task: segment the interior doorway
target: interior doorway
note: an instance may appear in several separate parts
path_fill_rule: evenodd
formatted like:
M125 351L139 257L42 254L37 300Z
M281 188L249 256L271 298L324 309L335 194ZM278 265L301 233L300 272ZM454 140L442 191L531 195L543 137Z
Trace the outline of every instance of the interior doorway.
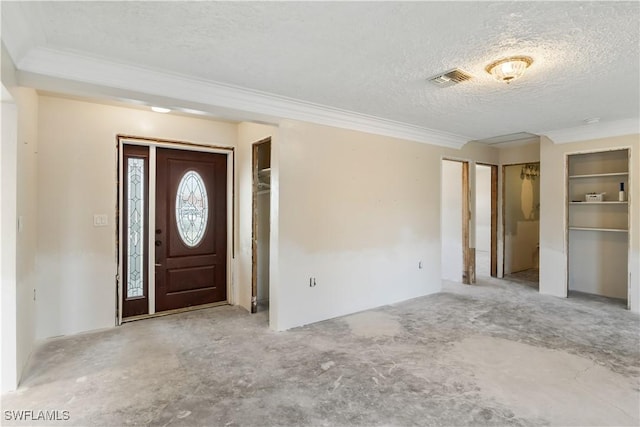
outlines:
M233 150L228 148L201 146L171 141L119 136L118 195L117 239L119 272L118 289L119 322L194 308L200 308L229 303L229 269L232 240L232 215ZM93 222L99 226L101 220L97 214Z
M539 288L539 231L540 209L540 162L516 164L503 166L503 211L504 249L503 264L504 278L536 288Z
M268 310L269 302L270 227L271 187L271 139L269 138L257 142L252 145L252 174L253 178L252 225L252 289L251 312L255 313L259 311Z
M476 261L476 277L497 277L497 207L498 177L498 167L494 165L482 164L477 163L475 167L475 254Z
M443 159L441 163L441 273L443 279L469 284L475 282L475 255L469 244L470 208L469 175L469 163L466 161Z

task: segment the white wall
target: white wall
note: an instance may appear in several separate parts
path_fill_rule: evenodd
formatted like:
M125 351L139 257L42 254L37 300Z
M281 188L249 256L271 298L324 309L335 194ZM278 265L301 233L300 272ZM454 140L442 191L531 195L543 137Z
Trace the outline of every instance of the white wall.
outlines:
M541 213L540 225L541 229L540 242L540 292L563 297L567 296L567 254L566 221L567 210L566 199L566 156L572 153L617 148L631 148L628 198L630 211L630 251L629 262L630 282L629 299L632 311L640 312L640 186L638 177L640 173L640 134L623 136L562 144L557 144L545 137L541 138Z
M476 250L489 252L491 249L491 167L483 165L476 165L476 184L475 188L476 212Z
M46 96L41 96L39 106L38 195L37 214L38 243L37 262L37 338L43 338L114 326L116 309L116 230L115 226L116 204L116 134L123 134L194 142L214 145L235 146L237 126L233 124L140 110L91 103ZM108 227L93 227L93 215L97 213L108 214Z
M463 270L463 248L462 215L463 202L462 191L462 162L443 160L442 164L441 229L441 274L443 279L449 280L457 282L462 282Z

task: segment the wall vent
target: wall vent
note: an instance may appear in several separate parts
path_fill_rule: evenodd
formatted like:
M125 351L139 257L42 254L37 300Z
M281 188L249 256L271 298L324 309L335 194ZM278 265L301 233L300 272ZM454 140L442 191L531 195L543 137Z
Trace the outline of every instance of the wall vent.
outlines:
M456 68L427 79L432 83L440 87L446 87L454 85L469 80L473 78L473 76L460 69Z

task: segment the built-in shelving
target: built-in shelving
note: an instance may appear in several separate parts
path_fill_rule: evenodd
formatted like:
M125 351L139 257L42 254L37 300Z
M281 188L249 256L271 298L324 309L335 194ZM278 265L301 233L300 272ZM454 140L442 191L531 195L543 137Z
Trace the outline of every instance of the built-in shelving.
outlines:
M567 204L568 220L567 232L568 242L568 289L615 298L628 298L629 210L629 149L624 149L574 154L568 156ZM589 194L602 194L603 201L586 201ZM625 191L623 201L619 200L619 192L621 183Z

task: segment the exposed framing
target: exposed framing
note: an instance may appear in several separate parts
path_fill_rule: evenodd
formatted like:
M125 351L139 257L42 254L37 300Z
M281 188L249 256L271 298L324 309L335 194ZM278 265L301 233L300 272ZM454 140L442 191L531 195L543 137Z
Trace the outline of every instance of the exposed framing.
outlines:
M462 164L462 235L463 265L462 284L472 284L476 282L475 273L475 248L470 248L470 231L471 211L469 167L469 161L463 161Z
M210 145L183 141L118 134L116 138L116 184L117 188L116 227L115 245L117 269L116 282L116 326L124 322L169 314L177 312L201 309L226 303L216 303L159 313L155 313L155 267L155 252L152 239L148 239L148 285L149 314L123 319L122 307L123 289L123 252L120 245L124 242L123 235L123 222L120 217L123 204L123 183L124 179L123 154L123 144L149 147L149 160L148 208L150 213L155 212L156 148L169 148L190 151L206 152L223 154L227 155L227 299L226 304L233 304L236 299L233 283L233 260L235 253L235 146ZM155 215L149 214L147 224L147 236L154 236L155 224Z

